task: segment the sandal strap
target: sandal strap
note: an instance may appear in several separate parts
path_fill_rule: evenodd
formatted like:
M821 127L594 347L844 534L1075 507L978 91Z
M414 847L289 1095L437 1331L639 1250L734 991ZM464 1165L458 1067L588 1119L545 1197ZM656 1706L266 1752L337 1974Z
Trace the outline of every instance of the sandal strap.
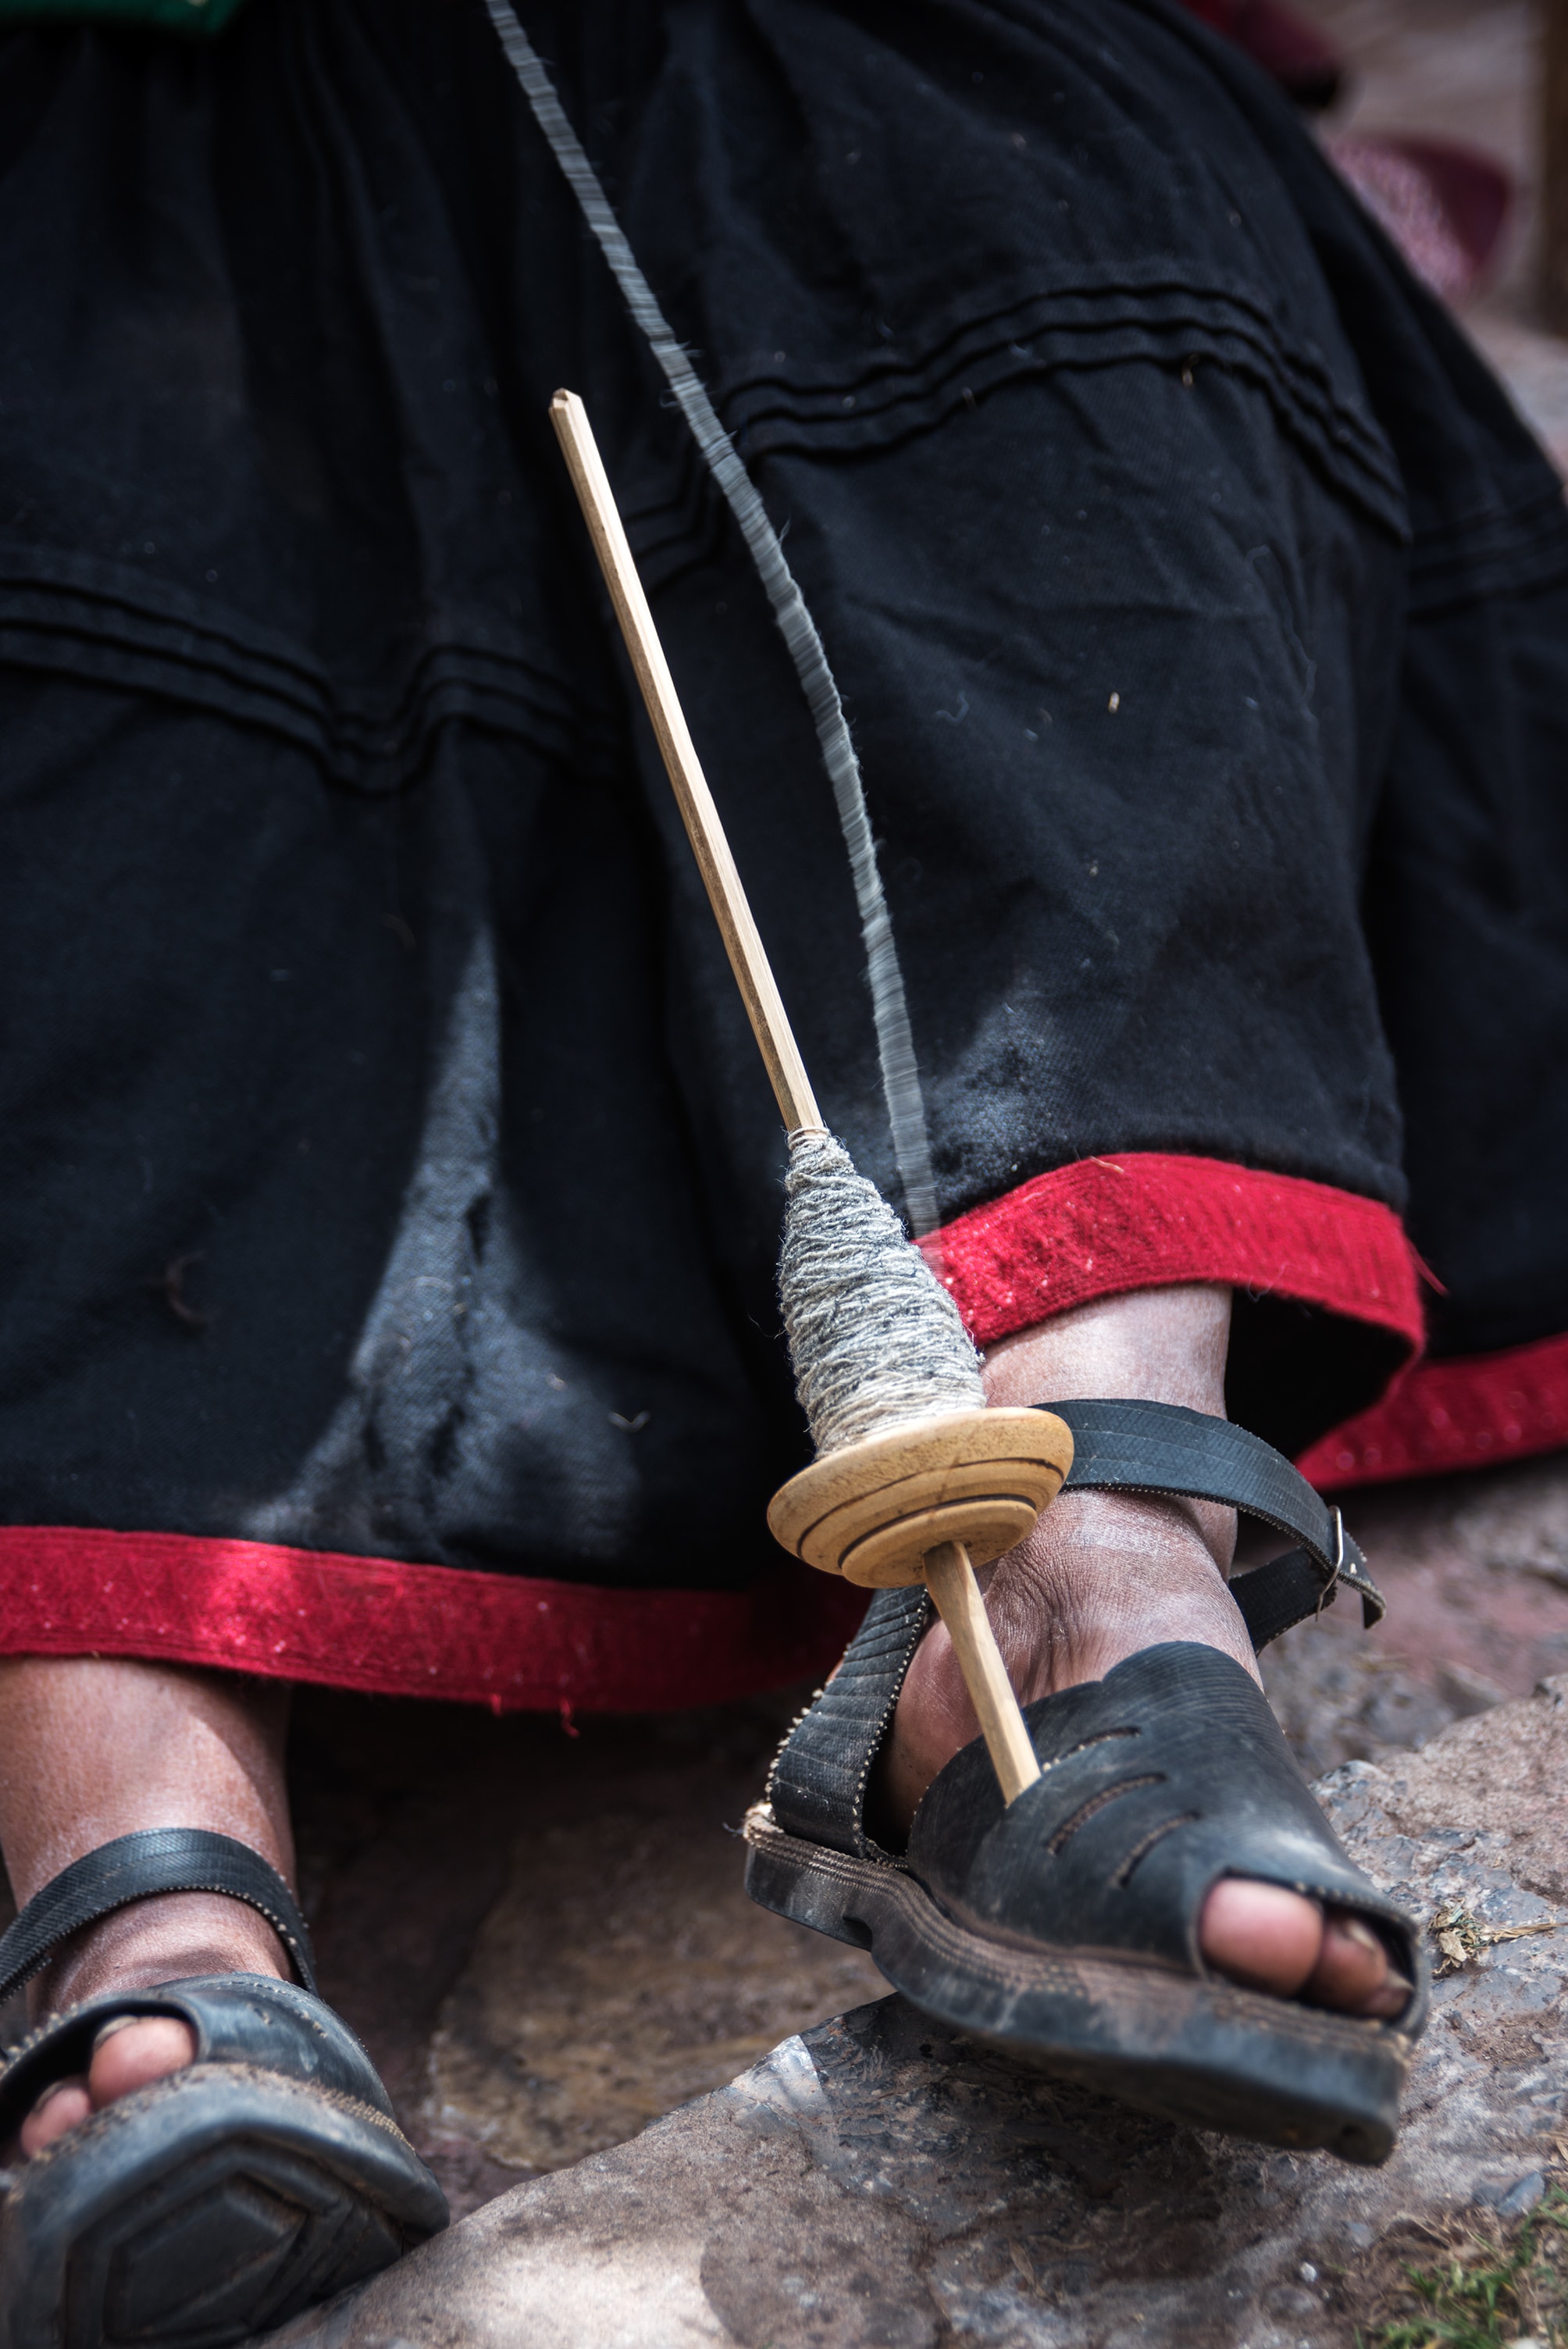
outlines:
M1074 1434L1075 1458L1066 1486L1168 1494L1231 1505L1295 1537L1299 1547L1233 1580L1230 1586L1255 1651L1332 1602L1340 1582L1357 1590L1367 1626L1381 1619L1386 1605L1340 1516L1274 1447L1233 1423L1182 1407L1150 1402L1080 1399L1040 1404L1067 1422ZM789 1832L855 1856L888 1858L864 1832L864 1794L870 1770L932 1609L923 1585L878 1591L834 1678L792 1726L773 1764L767 1792L775 1817Z
M817 1691L810 1706L796 1719L774 1759L766 1792L778 1817L794 1834L861 1857L876 1848L863 1834L862 1820L867 1781L908 1669L934 1610L925 1587L919 1585L878 1589L832 1680Z
M292 1893L282 1877L251 1847L229 1837L207 1830L170 1827L134 1833L108 1842L70 1865L40 1889L0 1939L0 2004L41 1970L54 1951L85 1927L141 1899L170 1892L202 1891L225 1895L245 1903L266 1919L289 1953L302 1986L315 1994L317 1988L310 1934Z
M1064 1489L1113 1489L1203 1498L1234 1506L1294 1537L1300 1547L1232 1580L1230 1588L1257 1652L1285 1630L1332 1603L1340 1583L1360 1597L1366 1629L1381 1619L1387 1605L1336 1506L1326 1503L1284 1457L1260 1438L1231 1422L1181 1406L1142 1400L1076 1399L1039 1405L1065 1420L1074 1435L1075 1455Z

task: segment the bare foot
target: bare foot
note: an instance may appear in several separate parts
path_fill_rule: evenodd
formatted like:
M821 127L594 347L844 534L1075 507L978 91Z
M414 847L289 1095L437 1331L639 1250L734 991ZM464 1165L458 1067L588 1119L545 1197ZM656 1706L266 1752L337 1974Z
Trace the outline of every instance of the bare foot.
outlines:
M988 1613L1013 1683L1024 1703L1103 1675L1133 1653L1161 1641L1192 1640L1216 1647L1259 1679L1251 1642L1226 1583L1235 1537L1235 1512L1212 1504L1086 1491L1057 1499L1025 1542L983 1576ZM1229 1290L1194 1286L1106 1299L1006 1341L986 1358L986 1387L994 1404L1021 1404L1075 1397L1145 1397L1222 1414ZM1368 1924L1276 1886L1227 1878L1210 1893L1200 1923L1200 1948L1214 1969L1243 1985L1361 2015L1396 2017L1411 1991ZM933 1623L912 1663L879 1764L875 1795L881 1816L901 1834L932 1778L979 1730L944 1626Z
M287 1878L294 1864L283 1765L288 1692L238 1678L107 1659L28 1659L0 1661L0 1835L17 1901L24 1903L74 1860L127 1833L167 1825L208 1827L248 1844ZM214 1894L177 1892L134 1903L72 1938L29 1986L29 2009L35 2020L107 1992L147 1990L180 1979L245 1971L287 1979L291 1969L271 1926L246 1904ZM47 2089L23 2124L20 2151L30 2158L100 2108L191 2062L196 2049L189 2026L170 2017L111 2024L95 2047L87 2074Z

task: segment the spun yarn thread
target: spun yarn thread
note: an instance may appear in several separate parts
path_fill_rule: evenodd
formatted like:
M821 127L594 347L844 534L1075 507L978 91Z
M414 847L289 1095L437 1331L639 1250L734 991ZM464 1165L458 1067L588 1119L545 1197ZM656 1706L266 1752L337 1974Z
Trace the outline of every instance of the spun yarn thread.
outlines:
M830 1133L810 1130L790 1134L785 1225L779 1275L779 1296L797 1389L819 1455L936 1413L985 1407L979 1360L955 1305L874 1186L858 1173L847 1150Z
M649 344L703 457L739 528L783 636L811 714L847 851L861 926L881 1072L897 1165L913 1227L922 1237L935 1228L938 1216L924 1105L903 978L858 761L825 647L762 501L687 356L665 317L542 62L515 15L511 0L487 0L489 14L527 101L603 253L633 318Z

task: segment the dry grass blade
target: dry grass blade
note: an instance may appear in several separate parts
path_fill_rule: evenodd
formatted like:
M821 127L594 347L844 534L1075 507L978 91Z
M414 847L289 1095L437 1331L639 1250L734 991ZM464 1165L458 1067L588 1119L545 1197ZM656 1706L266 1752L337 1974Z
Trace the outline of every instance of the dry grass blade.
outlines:
M1429 1928L1441 1955L1435 1971L1439 1978L1456 1971L1488 1949L1527 1937L1559 1930L1565 1920L1555 1919L1494 1929L1473 1916L1461 1901L1455 1901L1434 1916Z
M1506 2349L1524 2336L1556 2348L1568 2338L1568 2188L1553 2182L1533 2210L1510 2228L1484 2214L1454 2222L1436 2259L1404 2264L1402 2282L1390 2289L1380 2322L1357 2337L1359 2349Z

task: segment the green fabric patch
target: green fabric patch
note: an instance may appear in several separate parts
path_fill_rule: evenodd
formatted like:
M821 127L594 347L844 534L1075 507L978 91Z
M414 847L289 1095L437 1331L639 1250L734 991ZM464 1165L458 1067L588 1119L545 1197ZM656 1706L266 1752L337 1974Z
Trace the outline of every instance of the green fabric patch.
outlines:
M0 29L23 26L55 27L95 24L207 38L220 32L244 4L244 0L0 0Z

